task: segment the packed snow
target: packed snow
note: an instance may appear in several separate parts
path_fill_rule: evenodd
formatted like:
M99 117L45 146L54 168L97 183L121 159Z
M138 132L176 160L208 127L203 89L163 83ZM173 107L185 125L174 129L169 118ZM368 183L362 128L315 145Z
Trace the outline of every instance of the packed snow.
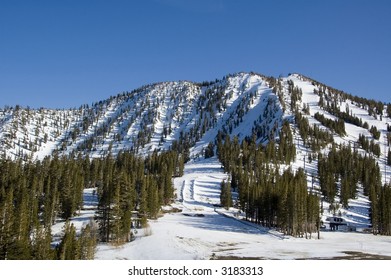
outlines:
M182 212L168 213L157 220L149 221L150 229L137 231L135 240L122 246L114 246L107 244L99 244L96 256L97 259L124 259L147 260L176 259L222 259L226 258L239 259L327 259L348 257L353 254L358 254L384 256L391 258L391 237L381 236L376 236L366 233L321 231L319 241L316 233L313 234L311 239L289 237L275 231L242 220L239 212L232 208L228 211L219 207L220 182L228 177L223 171L219 162L216 158L195 160L186 165L184 177L174 179L177 195L177 201L170 207L182 210Z

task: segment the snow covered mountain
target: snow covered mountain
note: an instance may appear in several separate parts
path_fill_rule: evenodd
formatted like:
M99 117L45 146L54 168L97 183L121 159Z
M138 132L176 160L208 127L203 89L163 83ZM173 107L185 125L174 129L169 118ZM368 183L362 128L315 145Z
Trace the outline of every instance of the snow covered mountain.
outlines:
M390 180L390 173L387 169L388 153L391 137L389 124L391 107L379 102L353 96L332 88L299 74L292 74L286 77L273 78L253 73L237 73L212 82L195 83L187 81L155 83L129 92L121 93L106 100L83 106L77 109L58 110L21 108L17 106L13 108L7 107L0 110L0 154L6 158L28 160L42 160L45 156L78 153L92 157L101 157L110 153L114 155L123 150L132 150L141 155L157 150L176 149L185 154L188 160L203 157L208 143L214 143L219 132L238 137L238 140L255 137L257 143L265 144L272 140L278 143L279 131L286 120L290 125L296 145L296 158L290 166L294 171L301 167L307 171L309 189L317 186L317 153L326 153L330 148L332 143L348 145L361 153L374 155L381 169L383 183Z
M101 157L110 153L115 154L123 150L134 150L140 154L169 148L173 145L181 150L190 149L192 157L202 156L207 143L215 141L218 130L242 140L246 137L256 137L258 143L266 143L270 140L278 138L278 133L284 120L290 122L297 144L298 161L303 160L303 154L309 155L311 150L305 148L307 139L302 139L294 112L301 111L311 127L317 126L321 130L330 132L335 143L358 143L360 135L378 145L376 152L379 163L384 167L387 158L389 139L390 107L380 102L352 96L298 74L278 78L268 77L253 73L240 73L210 82L196 83L185 81L156 83L97 102L90 105L83 105L77 109L57 110L41 108L37 109L14 107L0 108L0 152L4 157L14 159L41 159L54 153L69 154L73 152L87 154L91 157ZM332 121L341 120L345 128L344 134L333 129ZM382 168L384 181L388 177L386 168Z
M146 86L130 92L126 92L102 101L92 104L92 106L84 105L78 109L60 110L40 109L36 110L17 107L0 110L0 131L1 151L6 157L28 159L41 159L56 152L63 154L79 152L95 157L124 150L135 149L139 154L158 149L168 149L174 142L185 142L193 148L198 141L213 138L219 129L229 130L232 135L239 134L242 138L251 134L255 125L262 129L264 138L272 128L277 128L281 122L283 113L277 98L273 93L267 78L256 74L242 73L211 82L195 83L184 81L159 83Z
M60 110L19 108L19 106L0 109L0 153L7 158L16 159L41 159L54 153L69 154L73 152L87 154L91 157L100 157L110 153L115 154L122 150L134 150L140 154L156 150L167 149L173 145L179 145L181 149L190 148L192 158L201 154L209 142L213 142L219 130L242 140L246 137L256 137L258 143L266 143L271 139L278 138L278 133L284 120L291 124L298 147L298 153L310 152L300 148L303 143L295 117L294 111L301 111L310 124L331 133L335 143L358 143L360 134L380 145L379 163L385 164L388 141L389 108L382 103L349 95L298 74L293 74L286 77L274 78L252 73L239 73L211 82L195 83L186 81L157 83L111 97L106 100L83 106L77 109ZM339 119L345 124L345 133L339 133L329 123ZM374 136L372 126L376 129Z
M303 240L292 242L292 254L286 254L286 237L282 233L241 220L243 212L235 208L226 211L217 206L220 202L220 181L230 179L216 156L205 159L211 147L216 154L217 139L224 135L241 142L245 140L259 144L275 143L279 150L287 139L280 139L282 131L288 126L292 135L294 155L288 160L270 163L280 172L290 168L293 172L303 168L306 175L308 191L321 196L321 174L319 166L325 163L331 151L348 149L363 157L374 159L381 175L381 184L391 182L391 126L391 105L350 95L299 74L276 78L253 73L238 73L210 82L197 83L186 81L156 83L75 109L34 109L17 107L0 109L0 157L24 161L39 160L52 155L81 155L98 158L130 149L141 156L157 151L173 149L183 154L187 162L184 175L173 180L176 193L176 201L171 207L180 209L181 213L170 214L157 221L151 221L152 230L157 233L158 238L136 234L137 239L120 250L104 244L99 246L97 258L171 258L180 254L182 258L203 258L233 256L258 258L266 244L272 244L264 258L294 258L325 257L339 255L342 250L354 252L357 242L346 243L350 237L325 233L329 241L321 242L322 249L314 255L312 245ZM362 182L355 182L358 192L348 198L347 204L342 201L343 175L338 175L331 179L337 191L335 205L321 198L321 218L324 223L338 213L351 227L363 230L371 227L371 200ZM171 250L158 250L156 254L148 255L143 254L152 250L138 250L161 242L161 237ZM87 221L95 215L95 207L82 209L77 227L80 231L82 221ZM390 240L374 238L374 247L366 251L372 254ZM63 223L57 223L53 228L54 237L61 231ZM354 240L369 240L369 236L353 235ZM85 197L92 198L93 189L85 189ZM336 235L344 246L331 247L336 243ZM270 241L275 241L281 245L277 251ZM353 160L346 157L346 164L353 164ZM263 241L263 246L253 246ZM338 172L333 169L330 174ZM193 223L196 217L198 224Z

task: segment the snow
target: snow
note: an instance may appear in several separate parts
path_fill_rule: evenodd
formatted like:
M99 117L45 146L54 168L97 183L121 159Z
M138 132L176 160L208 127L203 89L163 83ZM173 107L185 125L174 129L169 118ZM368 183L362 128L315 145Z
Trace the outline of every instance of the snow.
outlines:
M182 210L182 212L166 214L158 220L149 221L150 231L145 237L143 230L138 231L135 241L116 248L107 244L99 244L96 259L169 260L183 260L221 258L225 257L234 258L285 259L313 259L320 258L329 259L337 257L348 257L351 252L359 252L363 254L383 255L391 257L391 237L353 232L337 232L321 231L319 241L314 233L311 239L289 237L272 230L240 220L237 211L232 208L228 211L214 205L219 204L219 186L222 180L227 178L216 158L194 160L186 165L184 177L174 179L178 200L171 206Z
M98 198L96 192L96 188L88 188L83 190L83 207L81 211L74 217L70 219L70 223L74 225L77 233L80 233L81 229L87 225L90 221L94 219L98 205ZM65 221L59 220L51 227L53 238L52 244L56 244L60 242L65 224Z
M25 156L40 160L58 150L65 141L65 150L60 153L67 154L77 150L78 145L92 137L98 140L92 150L84 153L99 158L109 153L108 148L112 143L112 154L133 148L144 119L148 119L145 125L152 131L151 139L138 152L142 156L156 149L168 149L174 140L178 140L181 132L189 132L200 117L197 107L197 100L216 85L225 88L223 99L227 108L215 112L216 123L200 137L199 141L190 150L192 161L186 164L184 177L173 179L178 199L173 205L165 207L166 211L175 208L183 212L165 214L162 218L149 222L151 228L137 232L135 241L120 247L112 247L106 244L99 244L97 259L205 259L223 257L263 258L271 259L324 258L345 256L345 251L356 251L372 254L391 255L390 238L361 233L321 232L321 240L286 237L272 230L242 221L242 214L233 208L226 210L218 207L221 181L228 178L216 158L203 159L203 152L208 143L215 140L218 130L222 130L225 125L234 123L237 117L236 112L240 105L249 104L245 113L238 126L232 128L230 137L237 136L241 140L250 135L255 122L269 131L277 123L280 127L283 120L290 121L297 149L296 160L288 166L280 165L280 171L290 166L294 171L303 167L307 174L307 187L319 192L319 182L317 178L317 160L308 161L308 156L311 151L305 146L292 119L293 111L288 107L284 113L277 97L272 91L264 78L256 74L239 73L205 88L190 82L166 82L146 86L125 97L113 98L92 109L92 118L87 109L71 110L56 110L42 109L38 110L0 111L0 151L13 159ZM388 149L386 138L388 117L378 118L368 115L368 110L349 100L340 100L340 110L344 111L348 106L351 113L381 131L381 139L374 141L380 144L382 154L377 160L381 169L383 183L391 181L391 169L385 166ZM283 86L283 99L289 104L288 81L293 81L303 92L301 107L308 103L310 114L305 116L311 125L316 124L322 129L329 130L315 119L314 115L318 112L331 119L336 118L318 105L319 97L314 91L319 88L302 76L294 74L280 79ZM351 225L361 230L369 227L369 200L360 189L356 199L350 199L348 209L341 208L341 216ZM78 231L95 215L97 199L93 189L86 189L84 193L85 207L72 220ZM346 123L346 136L333 135L334 141L339 144L350 144L357 141L360 134L373 138L367 129ZM73 141L70 136L75 129L81 129L86 112L93 123ZM58 242L64 222L59 220L53 227L54 242ZM334 214L328 212L329 205L324 201L322 221ZM164 127L173 129L161 143ZM26 123L22 126L21 116L29 116ZM105 128L109 132L98 134L97 130ZM255 94L252 102L247 104L250 94ZM140 107L147 102L156 106ZM267 102L272 100L272 106L268 109ZM263 143L267 139L259 139L257 143ZM48 141L43 141L46 133ZM322 151L327 154L328 148ZM116 141L117 135L122 137ZM365 153L361 148L357 151ZM13 132L16 137L10 137Z

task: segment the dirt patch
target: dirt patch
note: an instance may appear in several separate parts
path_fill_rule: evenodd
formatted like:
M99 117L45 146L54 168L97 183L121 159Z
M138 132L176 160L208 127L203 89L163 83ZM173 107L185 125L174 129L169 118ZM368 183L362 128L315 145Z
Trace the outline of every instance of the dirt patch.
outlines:
M240 243L228 242L220 242L216 244L218 245L217 246L221 247L225 247L234 246L238 245Z
M169 208L163 209L160 211L164 214L173 213L178 213L182 212L182 209L176 208L177 207L173 207Z
M391 256L374 254L364 253L366 252L350 251L343 251L342 253L347 254L344 256L337 256L329 258L311 258L314 260L391 260ZM301 259L298 260L308 260L310 259L303 258Z
M339 256L323 258L322 257L318 258L298 258L295 260L391 260L391 256L384 255L372 254L362 252L352 251L343 251L344 255L345 256ZM209 260L277 260L279 259L274 259L259 257L242 257L231 255L233 256L219 256L213 253ZM220 251L224 251L226 250L222 250Z
M215 251L216 252L220 252L233 251L239 249L237 248L234 247L230 248L222 248Z
M351 260L391 260L391 256L383 255L371 254L362 252L350 251L346 251L342 252L344 253L348 256L342 256L331 258L338 260L338 259Z

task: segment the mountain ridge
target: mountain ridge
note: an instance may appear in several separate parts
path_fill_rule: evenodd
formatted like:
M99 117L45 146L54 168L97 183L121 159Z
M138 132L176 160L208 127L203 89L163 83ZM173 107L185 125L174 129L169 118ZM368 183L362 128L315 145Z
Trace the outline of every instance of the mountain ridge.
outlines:
M232 172L221 159L222 142L230 143L239 149L234 152L237 158L245 158L245 147L252 146L253 151L265 149L264 157L272 159L264 166L277 172L291 171L297 174L304 174L308 192L322 197L323 220L339 214L351 225L365 229L372 225L371 214L372 204L380 200L370 195L368 188L374 179L377 185L388 184L391 177L391 127L391 106L380 102L350 95L299 74L292 74L285 77L274 78L252 73L242 73L227 75L220 80L198 83L186 81L154 83L89 105L84 105L77 109L62 110L19 108L5 108L0 111L0 157L5 159L29 161L40 160L53 155L77 157L104 158L110 155L114 156L123 151L131 151L140 156L147 156L155 151L176 150L188 164L218 154L229 180L234 181ZM346 168L336 169L344 155L351 166L359 167L363 177L351 183L352 187L347 188L347 176L357 179L357 174L346 175ZM371 165L373 174L364 171ZM329 177L322 177L327 169Z
M271 115L276 113L281 108L278 127L282 125L283 113L287 119L294 117L291 108L286 108L291 99L287 81L302 81L304 87L310 87L309 82L317 92L328 89L341 96L336 98L353 98L361 102L372 102L364 98L353 96L327 86L298 73L290 74L286 77L273 78L250 72L241 72L225 76L220 80L198 83L187 81L176 81L160 82L143 86L130 92L125 92L94 103L90 106L85 104L76 109L35 109L15 107L6 107L0 111L0 140L2 144L1 152L5 157L40 159L53 153L68 154L72 151L86 151L93 156L99 156L96 151L100 150L102 156L105 150L115 149L114 153L122 149L145 149L149 150L160 149L168 149L174 140L179 141L181 133L191 132L192 146L211 128L215 127L218 119L227 123L218 128L228 131L233 135L251 136L256 128L257 139L262 138L265 142L273 124L256 124L269 114L269 122L273 121ZM376 113L383 115L384 103L373 101L376 106L383 104L381 109L376 109ZM239 124L245 115L247 120L245 131L240 131L244 126ZM298 107L307 106L304 100ZM311 102L316 102L316 96L312 96ZM249 122L254 122L249 132ZM375 109L368 108L369 115ZM199 134L195 134L193 130L201 130ZM246 116L249 111L253 117ZM256 106L258 111L252 109ZM332 118L336 117L328 114Z

